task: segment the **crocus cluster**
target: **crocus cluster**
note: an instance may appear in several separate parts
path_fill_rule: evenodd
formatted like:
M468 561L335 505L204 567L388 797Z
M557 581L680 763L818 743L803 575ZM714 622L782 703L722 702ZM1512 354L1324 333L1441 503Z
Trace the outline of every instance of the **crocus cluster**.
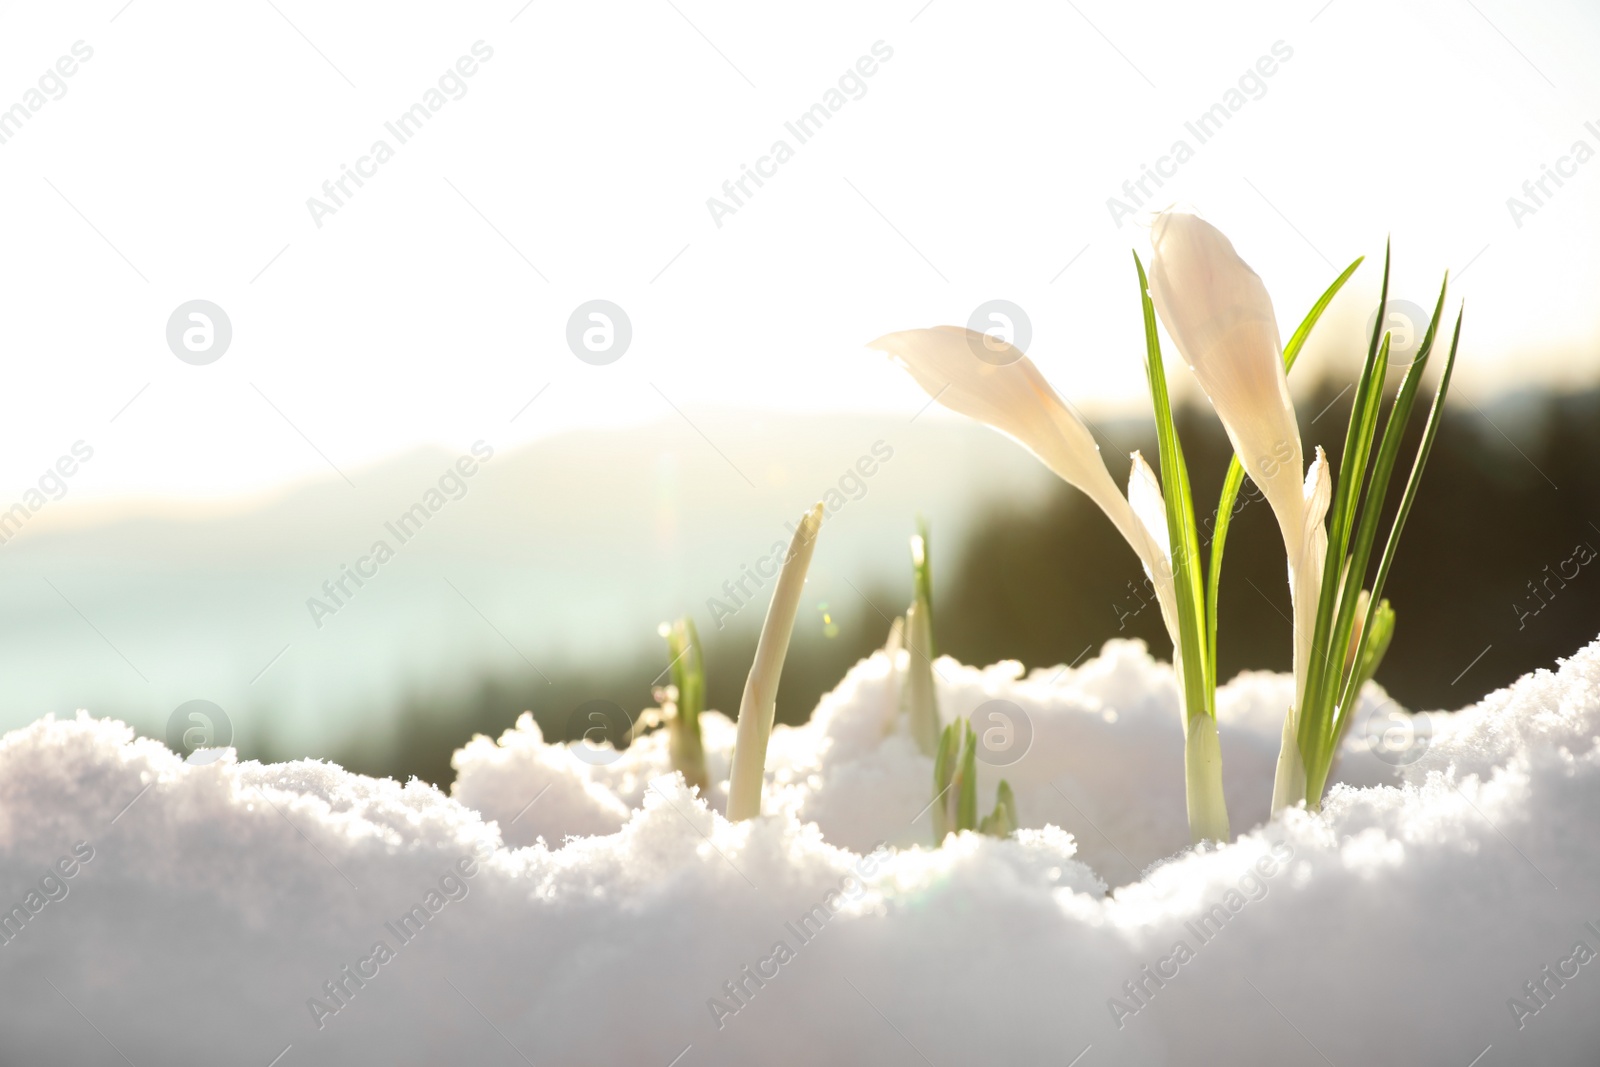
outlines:
M1217 599L1227 522L1244 476L1249 476L1270 503L1284 543L1292 602L1295 702L1286 715L1273 810L1304 800L1315 806L1340 732L1348 725L1340 710L1376 667L1393 627L1393 612L1377 596L1431 441L1455 353L1454 344L1403 503L1370 594L1361 587L1387 479L1443 304L1392 408L1369 488L1364 492L1388 350L1374 335L1343 455L1337 499L1328 459L1319 447L1308 469L1286 377L1315 323L1362 260L1351 263L1319 300L1284 347L1267 287L1219 230L1192 214L1167 211L1154 220L1149 278L1138 264L1150 384L1160 444L1160 475L1135 451L1125 495L1118 489L1086 424L1024 354L996 338L949 326L892 333L871 343L898 363L940 404L1009 435L1101 508L1133 550L1156 591L1180 686L1190 821L1194 840L1229 838L1215 718ZM1202 571L1187 470L1172 421L1156 323L1158 318L1222 422L1235 453L1219 504L1208 575ZM1362 504L1362 528L1353 540L1351 526L1358 501ZM1333 543L1326 524L1331 499L1337 502Z

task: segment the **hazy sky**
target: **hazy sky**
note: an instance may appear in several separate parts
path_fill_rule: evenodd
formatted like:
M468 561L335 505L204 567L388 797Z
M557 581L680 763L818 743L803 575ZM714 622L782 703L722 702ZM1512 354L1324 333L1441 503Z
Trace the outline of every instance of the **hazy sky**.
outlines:
M570 427L673 418L708 404L916 412L924 398L909 380L861 346L894 328L965 322L981 302L1004 298L1024 308L1033 325L1029 352L1067 395L1093 407L1129 406L1144 396L1137 296L1129 250L1148 248L1139 219L1114 219L1112 196L1136 207L1190 205L1229 233L1277 299L1286 332L1336 272L1355 255L1369 255L1344 317L1364 321L1386 233L1397 249L1395 294L1430 303L1445 268L1461 276L1454 293L1469 301L1459 389L1465 399L1525 380L1592 381L1600 368L1600 11L1592 2L311 4L303 0L0 5L0 196L8 207L0 268L8 388L0 489L11 500L82 439L94 456L69 478L71 498L253 492L430 443L504 447ZM633 338L622 357L603 367L582 362L567 347L568 318L582 302L605 298L627 312ZM186 301L214 302L232 328L228 349L203 366L181 362L168 347L167 320ZM786 124L822 104L828 118L803 141ZM1127 200L1123 186L1155 167L1168 173ZM1204 142L1188 125L1221 105ZM756 167L737 203L722 189ZM416 104L426 116L390 130Z

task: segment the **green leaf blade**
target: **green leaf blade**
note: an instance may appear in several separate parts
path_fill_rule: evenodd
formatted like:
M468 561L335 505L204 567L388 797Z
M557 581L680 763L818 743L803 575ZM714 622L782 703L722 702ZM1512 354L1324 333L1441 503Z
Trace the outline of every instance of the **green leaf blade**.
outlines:
M1169 547L1179 619L1179 641L1184 676L1185 710L1187 716L1208 713L1212 700L1207 678L1209 656L1204 646L1203 594L1198 573L1198 546L1187 472L1173 422L1152 300L1149 295L1147 278L1139 257L1135 254L1143 311L1147 352L1146 369L1156 420L1161 481L1169 536Z

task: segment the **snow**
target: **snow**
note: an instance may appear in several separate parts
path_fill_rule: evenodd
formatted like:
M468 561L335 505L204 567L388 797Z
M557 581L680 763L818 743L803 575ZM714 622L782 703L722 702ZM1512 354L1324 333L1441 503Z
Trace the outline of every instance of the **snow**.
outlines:
M882 653L857 665L804 726L773 733L765 819L735 825L667 773L664 736L651 735L593 765L542 739L532 721L458 751L455 793L353 775L328 764L188 763L113 720L40 721L0 738L0 908L21 907L0 944L0 1063L167 1064L638 1064L1185 1064L1590 1063L1600 1043L1600 848L1591 823L1600 806L1600 642L1455 714L1430 714L1431 741L1417 761L1394 769L1352 740L1322 815L1296 811L1263 826L1288 677L1244 674L1218 692L1226 783L1237 840L1224 848L1187 849L1172 672L1135 644L1115 642L1077 667L1032 672L938 661L940 707L947 718L1002 699L1021 709L1033 743L1008 767L980 765L981 805L1007 777L1025 830L1007 842L971 834L928 848L931 770L889 714L890 663ZM711 780L724 783L733 725L709 712L702 725ZM1371 687L1362 715L1387 699Z
M971 715L992 700L1006 700L1021 714L1015 732L1032 736L1025 756L1005 767L979 763L979 805L988 811L1001 778L1011 782L1022 826L1061 826L1076 838L1080 857L1114 885L1135 881L1144 867L1189 845L1177 696L1170 665L1152 660L1142 642L1115 640L1080 667L1035 670L1026 679L1013 661L978 670L941 656L935 668L942 721ZM932 844L931 801L932 758L921 756L895 716L890 661L882 651L855 667L802 727L776 727L769 749L766 809L817 824L828 842L862 853L881 841L896 847ZM455 755L455 798L500 824L510 845L618 830L653 780L670 771L666 734L657 730L603 764L591 765L545 743L530 715L495 743L481 736ZM1229 809L1237 830L1265 821L1292 677L1251 671L1219 689L1218 708ZM728 718L712 711L702 716L702 734L713 788L710 805L722 811L735 730ZM1336 779L1363 786L1396 780L1390 768L1373 757L1361 737L1347 743ZM1368 685L1357 718L1388 701L1380 686ZM548 784L549 793L524 812L529 799Z

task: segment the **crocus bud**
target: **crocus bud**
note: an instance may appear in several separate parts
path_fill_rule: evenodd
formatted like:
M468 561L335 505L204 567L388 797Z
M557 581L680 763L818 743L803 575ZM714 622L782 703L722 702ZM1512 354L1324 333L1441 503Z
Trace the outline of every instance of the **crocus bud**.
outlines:
M1287 385L1279 333L1272 302L1261 279L1239 256L1226 236L1194 215L1170 212L1157 216L1151 235L1154 253L1149 274L1149 292L1160 319L1216 411L1248 475L1260 487L1274 511L1287 544L1300 539L1303 459L1297 422Z

